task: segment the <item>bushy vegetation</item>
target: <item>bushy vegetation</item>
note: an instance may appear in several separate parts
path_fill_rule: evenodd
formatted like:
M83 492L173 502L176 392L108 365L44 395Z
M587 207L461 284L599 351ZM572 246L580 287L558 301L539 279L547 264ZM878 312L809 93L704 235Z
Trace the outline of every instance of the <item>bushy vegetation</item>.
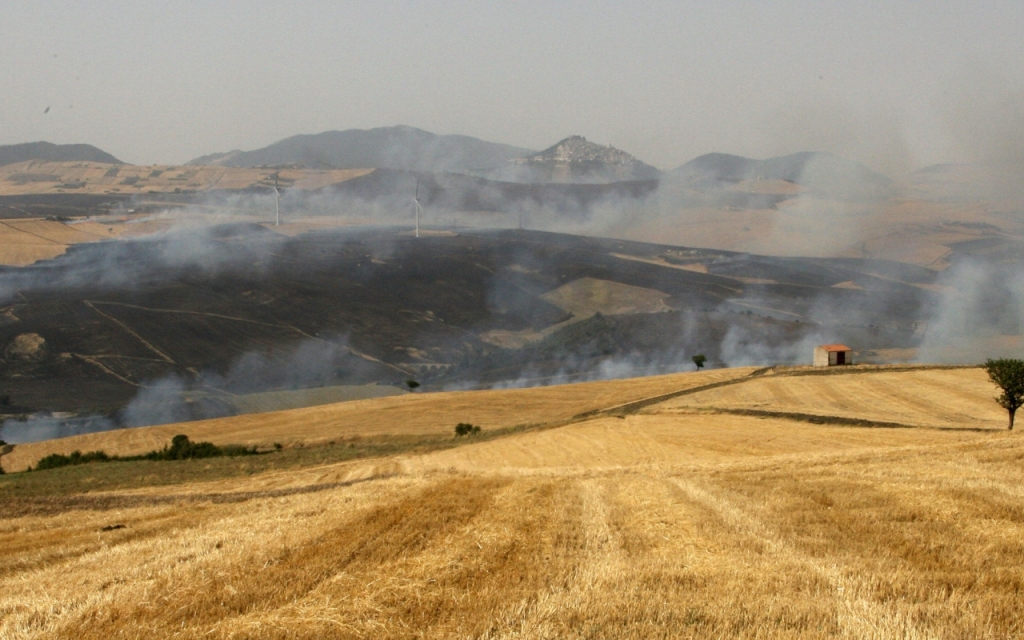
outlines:
M706 356L702 355L696 355L692 357L692 360L696 366L697 370L699 370L703 368L707 360Z
M89 463L96 462L106 462L114 459L101 450L83 453L77 450L68 455L58 454L51 454L39 460L35 467L36 470L42 470Z
M179 460L228 456L253 455L257 453L255 447L249 448L238 445L227 445L223 447L219 447L209 442L192 442L187 435L180 434L173 437L169 445L160 450L147 453L143 457L149 460Z
M455 433L456 437L472 435L480 433L481 429L480 427L469 423L458 423L455 428Z
M180 434L173 437L170 444L161 449L137 456L111 456L101 450L83 453L77 450L68 455L58 454L51 454L41 459L33 469L38 470L50 469L96 462L147 460L180 460L204 458L256 455L259 451L254 447L249 448L239 445L227 445L220 447L209 442L192 442L187 435Z

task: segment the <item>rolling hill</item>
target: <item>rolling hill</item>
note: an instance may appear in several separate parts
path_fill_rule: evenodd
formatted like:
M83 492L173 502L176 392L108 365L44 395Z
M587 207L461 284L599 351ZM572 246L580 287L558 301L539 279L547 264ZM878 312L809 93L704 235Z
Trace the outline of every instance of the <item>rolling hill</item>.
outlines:
M341 385L399 384L412 377L433 388L549 383L558 380L627 375L631 371L678 371L697 350L716 363L805 361L811 353L804 343L820 335L855 344L862 357L877 349L914 347L920 338L915 326L934 304L934 271L882 261L785 259L518 230L436 231L417 239L403 229L288 226L234 223L109 242L73 244L61 258L27 267L0 269L0 371L8 401L0 413L13 418L43 411L64 414L50 425L62 433L97 429L96 416L117 424L145 424L228 414L242 410L233 396L269 391ZM22 426L9 424L0 437L23 442Z
M284 166L300 165L308 168L321 169L327 168L340 169L385 168L408 171L464 173L489 170L502 165L512 159L528 155L532 151L507 145L483 141L472 137L459 135L439 135L402 125L364 130L329 131L317 134L292 136L255 151L235 151L205 156L192 160L189 164L235 167Z
M110 433L16 447L0 459L12 471L48 452L104 447L113 452L143 451L177 432L221 442L253 442L269 447L263 455L199 460L114 462L0 476L0 535L5 551L0 560L0 635L25 638L161 637L515 637L630 638L1013 637L1024 622L1017 600L1024 547L1018 533L1021 440L1005 430L1005 416L991 399L993 389L979 369L851 368L840 371L738 369L534 389L411 395L273 414ZM467 419L484 427L481 435L452 439L452 425ZM407 443L399 453L371 453L387 443Z
M824 152L803 152L759 161L739 156L717 153L706 154L692 160L671 172L672 178L685 180L707 187L727 187L746 181L781 181L803 186L815 195L839 200L876 201L891 195L894 184L891 179L871 170L860 163Z
M67 144L59 145L47 142L35 142L11 145L0 145L0 166L18 163L33 160L40 160L56 162L82 161L118 164L123 164L117 158L91 145L85 144Z

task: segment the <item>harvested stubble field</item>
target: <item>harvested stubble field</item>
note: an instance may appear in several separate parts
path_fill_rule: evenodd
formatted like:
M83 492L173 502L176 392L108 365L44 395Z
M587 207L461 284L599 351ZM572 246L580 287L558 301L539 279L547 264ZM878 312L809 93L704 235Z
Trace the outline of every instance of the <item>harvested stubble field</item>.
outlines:
M663 402L640 402L642 380L477 394L482 417L492 401L504 412L533 412L537 393L601 392L608 412L551 420L562 424L442 449L179 485L68 495L66 508L42 508L0 521L0 637L150 638L165 637L735 638L1008 638L1024 633L1018 597L1024 585L1024 442L1006 431L980 369L855 369L841 375L803 375L806 371L706 373L675 376L676 389L692 392ZM372 434L380 403L412 402L424 422L432 412L445 422L456 393L362 401L363 420L338 425L339 433L361 424ZM779 417L789 415L842 419L860 401L870 412L863 425L887 423L906 427L845 426ZM783 395L777 415L724 413L759 406L765 393ZM672 392L663 376L645 396ZM54 471L4 477L1 488L25 478ZM615 384L635 387L628 394L612 394ZM567 413L602 403L578 401ZM95 466L95 475L121 463Z
M63 254L70 245L85 242L92 242L115 237L113 230L95 223L80 223L73 226L56 221L27 218L25 219L0 221L0 265L24 266L40 260L51 259Z
M278 172L282 184L299 189L318 189L371 173L372 169L323 170L268 169L181 165L134 165L79 161L62 162L31 160L0 167L0 195L50 194L72 192L76 194L138 194L158 192L188 191L231 190L273 186L273 175Z

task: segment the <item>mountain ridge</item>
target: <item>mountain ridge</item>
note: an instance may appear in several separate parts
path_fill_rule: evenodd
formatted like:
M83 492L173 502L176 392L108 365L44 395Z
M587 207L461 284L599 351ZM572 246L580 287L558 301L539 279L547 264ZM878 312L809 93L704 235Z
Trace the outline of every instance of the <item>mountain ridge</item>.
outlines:
M193 160L186 164L210 164L233 167L291 165L303 165L309 168L332 168L336 169L379 168L413 171L465 173L493 169L511 159L529 154L532 150L486 141L465 135L440 135L404 125L367 129L332 130L314 134L302 134L289 137L257 150L209 154Z
M61 161L87 161L120 164L125 164L112 155L92 145L86 144L56 144L44 141L8 145L0 145L0 166L32 160Z

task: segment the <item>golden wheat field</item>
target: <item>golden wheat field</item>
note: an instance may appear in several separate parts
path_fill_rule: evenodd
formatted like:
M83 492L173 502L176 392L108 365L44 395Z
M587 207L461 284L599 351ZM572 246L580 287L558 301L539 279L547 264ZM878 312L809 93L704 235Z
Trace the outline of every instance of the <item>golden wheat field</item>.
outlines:
M0 167L0 195L19 195L45 193L106 194L141 194L153 192L171 192L175 190L206 191L214 189L236 190L262 186L272 186L275 172L282 184L299 189L318 189L370 173L373 169L324 170L298 169L271 170L267 169L185 165L146 165L112 164L82 161L57 161L31 160Z
M115 237L113 230L93 223L88 223L71 226L61 222L28 218L23 219L0 221L0 265L23 266L40 260L51 259L63 254L69 245L84 242L90 242Z
M237 438L320 438L450 431L455 421L477 421L487 433L514 424L524 428L499 438L464 438L460 446L173 485L34 496L14 491L11 482L61 470L4 476L0 499L8 512L0 524L0 638L1011 638L1024 635L1024 615L1018 602L1024 580L1024 440L1006 429L991 386L979 369L853 367L828 376L805 369L727 370L536 389L397 396L259 416L157 428L207 439L223 429ZM115 433L104 435L110 448L136 446ZM93 476L123 463L88 465Z

